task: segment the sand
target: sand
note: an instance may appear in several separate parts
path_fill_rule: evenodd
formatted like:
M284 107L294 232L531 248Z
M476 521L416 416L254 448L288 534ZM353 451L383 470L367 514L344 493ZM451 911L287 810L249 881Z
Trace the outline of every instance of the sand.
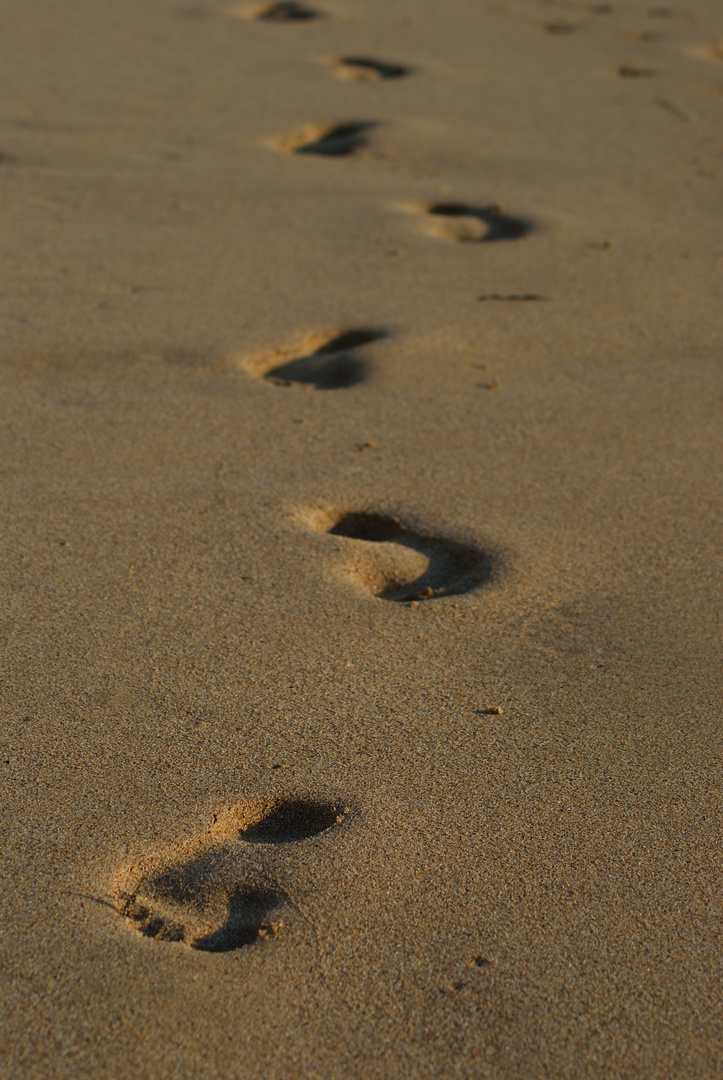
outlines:
M674 0L674 7L535 0L320 0L301 12L178 0L6 0L1 23L3 611L1 1075L8 1078L236 1080L710 1078L723 1072L721 994L720 394L723 23L717 0Z

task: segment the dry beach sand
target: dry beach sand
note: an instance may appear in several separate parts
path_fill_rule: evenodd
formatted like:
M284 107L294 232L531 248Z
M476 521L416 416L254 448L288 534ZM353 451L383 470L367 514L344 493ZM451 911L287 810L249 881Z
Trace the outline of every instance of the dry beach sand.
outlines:
M0 1074L8 1078L254 1080L711 1078L723 1072L721 986L720 397L723 135L723 15L718 0L672 0L670 9L622 0L325 0L303 5L217 5L211 0L4 0L1 15L3 616Z

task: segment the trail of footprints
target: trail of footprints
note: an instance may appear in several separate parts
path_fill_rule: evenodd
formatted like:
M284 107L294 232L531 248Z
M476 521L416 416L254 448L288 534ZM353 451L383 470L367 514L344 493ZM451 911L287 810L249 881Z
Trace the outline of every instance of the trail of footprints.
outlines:
M123 868L115 879L111 903L120 916L145 938L185 946L204 953L229 953L277 936L297 909L287 888L281 884L274 852L311 844L331 842L350 814L349 806L307 798L269 798L240 802L217 813L208 829L173 848L139 860ZM459 595L492 583L498 573L496 553L436 534L392 514L362 508L332 511L316 509L306 514L306 524L337 544L346 577L364 591L381 600L412 607L422 602ZM308 335L298 342L244 362L247 372L277 387L335 391L352 388L367 378L370 369L364 351L389 335L379 328L350 328ZM410 205L403 208L417 216L422 231L436 239L463 244L516 241L532 231L532 222L510 214L498 204L481 205L450 200ZM308 126L269 140L270 147L287 153L332 158L350 157L365 149L377 124L369 119ZM338 79L363 83L396 80L413 72L409 66L364 57L346 56L324 60ZM302 3L276 2L231 9L228 13L271 23L310 23L326 13ZM547 298L536 294L489 294L479 296L479 301L541 301ZM619 78L642 78L653 73L632 63L617 68ZM567 35L576 28L566 23L546 23L540 28L550 35ZM590 8L595 15L609 12L609 4ZM473 962L481 967L488 962L479 956ZM705 55L723 56L723 48Z
M112 904L119 915L146 938L185 946L206 953L229 953L276 936L296 909L287 888L279 884L274 849L286 851L296 845L332 842L331 833L338 832L350 813L349 806L306 798L270 798L240 802L217 813L207 830L174 847L124 867L113 882ZM335 541L346 578L361 590L381 600L412 607L426 601L460 595L492 583L498 571L495 553L435 533L397 516L368 508L332 510L315 509L305 514L305 525ZM369 377L369 348L390 336L383 328L356 328L314 332L291 344L241 362L247 373L279 388L336 391L352 388ZM531 222L508 214L503 206L439 201L402 207L419 219L421 230L434 238L459 243L488 243L517 240L532 230ZM350 157L366 147L376 123L367 119L310 126L268 140L268 145L285 153L333 158ZM337 78L361 83L394 80L412 73L409 66L364 57L348 56L324 60ZM306 23L325 16L322 11L301 3L265 3L229 10L246 18L277 23ZM500 297L494 299L543 299L532 295Z

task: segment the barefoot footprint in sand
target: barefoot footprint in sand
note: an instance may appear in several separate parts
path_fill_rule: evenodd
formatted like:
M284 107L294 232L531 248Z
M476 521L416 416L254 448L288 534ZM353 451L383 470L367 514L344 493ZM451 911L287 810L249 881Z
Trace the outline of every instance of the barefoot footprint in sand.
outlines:
M342 539L341 553L344 557L345 576L366 591L383 600L412 603L466 593L493 580L496 561L492 555L473 546L420 530L394 516L371 511L344 512L316 509L302 516L306 523L317 530Z
M185 944L193 949L210 952L229 952L280 932L286 912L293 906L286 891L275 881L268 868L268 845L287 845L307 841L343 824L350 807L307 799L254 800L234 805L216 814L210 827L203 833L178 846L140 860L120 871L113 885L113 907L146 937Z
M369 57L345 56L324 58L323 62L331 67L333 74L342 81L365 82L374 82L401 78L409 74L411 70L408 66L374 59Z
M240 5L227 9L226 13L232 16L263 21L270 21L283 23L290 22L304 22L313 20L322 16L321 12L302 3L290 2L276 2L251 5Z
M311 124L297 130L266 139L266 144L271 148L282 152L327 157L343 157L350 156L365 148L367 144L367 133L378 125L373 121L348 121L339 123Z
M403 207L409 212L421 215L421 230L434 238L460 243L486 243L515 240L526 235L533 230L529 221L508 214L503 206L497 203L484 206L452 201L414 204Z
M363 347L388 337L387 331L379 329L350 329L346 330L321 331L307 335L293 345L283 347L252 357L239 359L239 365L250 374L282 387L299 386L321 390L342 389L352 387L365 379L368 371L367 361L358 352Z

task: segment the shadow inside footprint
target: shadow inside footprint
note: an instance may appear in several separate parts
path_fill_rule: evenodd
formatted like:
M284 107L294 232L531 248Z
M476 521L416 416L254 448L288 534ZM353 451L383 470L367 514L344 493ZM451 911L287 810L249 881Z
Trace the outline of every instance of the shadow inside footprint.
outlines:
M289 2L279 2L266 5L255 14L256 20L277 21L308 21L320 17L320 13L299 3Z
M252 844L288 845L315 837L343 823L350 808L305 797L282 799L278 797L245 801L218 810L208 830L180 846L126 868L116 879L113 907L146 938L178 943L200 951L221 953L233 951L280 932L282 920L269 921L270 913L288 904L288 894L261 869L268 854L253 849Z
M363 57L343 57L336 60L335 73L341 79L352 81L375 81L399 78L409 74L411 68L399 64L389 63Z
M252 943L277 932L281 924L267 922L268 915L285 901L285 893L267 886L242 886L234 889L228 897L225 921L218 929L194 938L183 924L167 914L154 913L147 904L140 903L134 898L127 898L120 910L123 915L136 925L143 936L161 941L185 943L194 949L211 952L229 952ZM156 899L175 902L182 913L184 905L198 906L199 895L188 895L188 889L182 887L177 891L170 887L174 882L159 880L149 883ZM174 884L179 885L179 874Z
M294 148L293 152L300 154L308 154L337 157L348 156L367 145L365 134L376 125L372 122L348 122L329 126L322 130L318 136Z
M417 558L405 561L391 559L383 569L370 570L366 576L368 584L380 599L398 602L419 601L462 594L491 581L493 573L493 561L490 555L475 548L439 537L422 534L394 517L371 512L344 513L327 531L331 535L344 537L372 544L397 545L416 554Z
M461 242L492 242L518 239L531 231L530 223L506 214L501 206L494 204L485 207L453 202L439 202L428 205L425 209L427 214L441 222L439 234Z
M268 887L241 887L234 890L228 898L226 921L219 929L195 940L192 944L192 948L203 951L219 953L232 951L251 944L259 939L277 931L278 924L271 924L267 921L270 913L282 903L285 898L283 893Z
M264 378L280 386L289 386L293 384L305 385L324 390L348 388L362 381L366 374L366 364L353 353L359 347L384 338L387 334L378 330L351 330L337 335L309 355L291 360L271 368L264 373Z
M247 842L270 844L294 843L310 838L326 831L344 820L346 809L333 804L303 800L290 800L271 804L261 818L241 830L241 838Z
M270 913L284 904L287 898L283 890L271 884L241 883L232 879L244 870L230 848L215 847L188 860L172 864L137 882L132 891L120 893L117 910L137 928L143 936L161 941L180 942L194 949L212 952L229 952L277 932L282 923L268 923Z

